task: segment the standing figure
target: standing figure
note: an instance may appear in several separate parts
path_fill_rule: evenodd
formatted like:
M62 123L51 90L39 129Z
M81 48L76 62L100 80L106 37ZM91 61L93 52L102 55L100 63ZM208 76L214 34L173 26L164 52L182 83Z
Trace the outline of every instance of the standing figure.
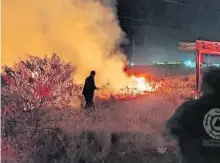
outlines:
M93 102L94 92L95 90L99 90L98 89L95 84L94 78L96 74L96 72L95 71L91 71L90 76L85 79L85 82L82 94L83 94L85 98L86 104L85 108L88 108L94 106L94 100Z

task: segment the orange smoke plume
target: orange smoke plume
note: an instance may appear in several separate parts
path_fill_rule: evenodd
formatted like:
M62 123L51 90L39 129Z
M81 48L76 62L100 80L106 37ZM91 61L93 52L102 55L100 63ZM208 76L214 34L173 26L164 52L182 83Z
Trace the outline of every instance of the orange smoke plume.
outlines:
M69 61L76 66L77 70L75 76L75 80L80 83L82 83L84 79L89 73L93 69L97 71L97 85L101 85L107 82L111 82L112 86L116 88L120 88L126 83L128 79L123 70L124 63L126 62L126 58L117 47L122 43L124 35L118 24L115 14L114 6L109 1L84 0L84 1L77 0L2 0L2 64L11 65L19 59L26 59L28 55L31 55L43 57L46 55L50 56L54 52L58 54L64 61Z

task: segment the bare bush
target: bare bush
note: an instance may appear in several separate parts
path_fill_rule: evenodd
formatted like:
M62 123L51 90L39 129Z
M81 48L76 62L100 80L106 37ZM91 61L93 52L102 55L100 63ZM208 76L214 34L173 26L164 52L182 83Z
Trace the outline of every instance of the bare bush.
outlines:
M60 60L60 58L54 53L53 56L49 58L46 57L43 59L31 56L25 61L21 61L17 63L11 68L4 66L3 71L1 75L2 79L2 119L1 127L2 131L2 145L5 146L5 158L3 154L2 160L7 162L8 160L16 162L25 162L27 157L32 151L33 139L36 139L36 136L43 136L38 134L44 131L44 130L53 129L53 121L58 120L56 115L51 116L51 110L64 109L71 108L80 91L79 87L74 84L73 77L75 69L70 63L66 63ZM12 157L8 156L10 152Z
M60 58L54 53L53 56L49 58L42 59L37 57L30 56L28 60L19 62L15 64L12 68L8 68L7 66L3 67L3 71L2 76L7 86L4 86L2 90L2 99L3 105L14 104L18 107L24 110L30 110L35 109L46 106L48 107L52 106L58 108L71 107L71 102L74 97L78 92L78 87L74 84L73 80L73 76L75 69L70 63L66 63L60 60Z

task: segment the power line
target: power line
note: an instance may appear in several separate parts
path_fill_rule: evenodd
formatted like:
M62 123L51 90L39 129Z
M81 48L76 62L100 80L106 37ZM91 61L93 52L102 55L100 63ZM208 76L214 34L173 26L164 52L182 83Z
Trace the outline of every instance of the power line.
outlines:
M132 25L123 24L120 26L125 26L135 28L146 28L144 27Z
M132 17L118 16L119 18L126 19L139 21L153 23L158 23L168 25L172 25L164 22L159 21L155 21L144 19L136 18Z
M141 22L147 22L153 24L158 24L170 27L171 28L175 28L175 25L173 24L168 23L159 21L154 21L145 19L141 19L132 17L120 16L117 17L124 19L133 20ZM133 25L129 25L125 24L124 26L132 26L137 27L139 26ZM141 28L143 27L138 27Z
M179 0L174 1L172 0L161 0L168 3L172 3L178 5L186 7L192 7L192 5L180 2L179 1Z
M194 5L190 4L179 2L179 0L161 0L164 2L169 3L173 3L173 4L182 6L190 8L195 8L198 6L192 6ZM207 9L211 11L215 11L220 12L220 8L215 8L211 9L206 7L206 11ZM156 0L151 0L154 1L158 1Z
M143 22L159 25L163 25L174 29L178 28L177 25L173 24L160 21L156 21L147 19L133 18L135 17L121 16L119 15L118 17L122 19L124 19L131 20L139 22ZM179 1L181 0L160 0L168 3L171 3L184 6L189 7L195 8L194 7L196 6L192 6L192 5L180 2ZM125 26L135 28L144 28L142 27L140 26L142 25L136 26L138 25L131 25L125 24L123 25L122 23L122 26ZM208 10L215 11L220 11L220 9L216 8L214 9L213 10L211 9ZM151 0L154 1L158 1L156 0Z
M119 18L127 19L139 21L146 22L155 22L155 21L143 19L136 18L123 16L119 16Z

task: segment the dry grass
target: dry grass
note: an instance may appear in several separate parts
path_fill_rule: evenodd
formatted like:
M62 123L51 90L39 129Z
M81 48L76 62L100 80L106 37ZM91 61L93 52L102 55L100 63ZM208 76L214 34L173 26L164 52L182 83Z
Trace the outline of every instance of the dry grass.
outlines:
M105 101L99 100L95 101L97 106L96 110L84 111L79 111L71 110L63 121L59 121L56 126L63 129L65 133L71 137L69 141L73 143L74 149L78 146L77 152L73 152L75 162L80 159L92 162L124 162L128 163L137 162L144 162L148 161L155 162L161 161L162 163L176 161L176 147L174 142L169 139L165 132L164 127L165 122L169 118L176 107L178 105L183 101L178 95L166 94L151 94L153 95L143 96L132 100L124 101L111 100ZM157 150L164 147L168 148L165 154L159 154ZM89 141L88 139L93 139Z
M163 163L174 162L177 158L177 151L175 143L169 139L164 130L164 125L167 120L175 109L184 99L193 87L193 77L188 75L167 78L165 79L161 78L156 81L161 83L161 87L158 91L146 94L136 98L127 100L116 100L113 94L106 99L103 99L97 96L96 101L96 109L90 110L85 110L81 108L75 109L48 109L46 113L43 113L39 121L43 124L38 126L38 132L30 131L24 123L29 122L24 118L24 113L16 113L20 115L12 117L6 124L6 119L3 118L3 128L11 128L11 133L2 139L2 162L37 163L37 162L48 163L52 162L69 163L81 163L85 162L104 163L117 163L121 162L128 163L140 162ZM166 149L163 154L157 151ZM16 125L13 125L13 120L16 121ZM128 98L129 95L122 95ZM39 110L38 114L42 113ZM21 117L18 119L15 117Z

